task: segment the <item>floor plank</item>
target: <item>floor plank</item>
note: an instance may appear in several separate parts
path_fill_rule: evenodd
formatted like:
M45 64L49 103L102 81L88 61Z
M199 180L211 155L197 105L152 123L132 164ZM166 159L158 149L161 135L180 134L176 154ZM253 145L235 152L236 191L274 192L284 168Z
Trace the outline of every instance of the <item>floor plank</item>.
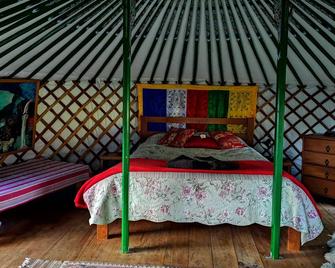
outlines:
M245 265L249 267L254 267L252 266L260 267L260 268L264 267L258 251L253 239L252 240L251 228L249 227L242 227L236 228L232 228L232 233L234 246L237 258L239 265Z
M5 224L5 229L0 232L0 251L1 267L17 267L22 263L25 257L64 260L78 260L98 262L110 262L122 264L137 264L168 265L176 267L218 267L238 268L241 263L247 264L251 267L268 267L272 268L289 267L301 267L306 268L319 267L324 261L323 255L326 251L325 242L329 239L328 234L335 230L335 207L333 203L320 202L319 205L325 225L325 230L320 237L304 245L301 252L295 253L287 252L285 230L283 230L281 249L282 260L275 261L264 258L269 255L270 237L270 228L254 225L247 227L239 227L227 225L213 226L205 226L200 224L154 223L146 221L131 222L130 227L130 254L120 254L121 230L121 221L116 221L110 225L110 239L105 241L96 241L96 226L89 226L88 221L89 215L87 211L71 207L72 200L65 201L55 200L37 202L23 206L0 215Z
M184 224L180 224L176 225L171 225L170 230L168 237L168 242L169 247L166 247L165 252L163 264L169 266L188 267L189 253L189 233L190 235L189 229L185 230Z
M190 227L189 244L189 258L188 267L195 268L200 268L213 267L213 260L212 255L211 244L210 227L206 226L202 226L199 224L195 224Z
M261 259L265 267L274 268L284 268L297 267L314 267L309 264L307 259L305 261L305 256L301 252L297 252L293 254L286 251L286 237L287 233L284 227L282 231L281 248L281 259L277 260L273 260L269 258L270 254L270 241L271 233L270 229L263 226L254 225L251 227L252 231L252 236L258 251Z
M226 267L233 268L238 268L238 263L233 241L231 230L231 227L228 225L221 225L219 226L215 226L211 227L211 241L212 247L213 263L213 267L218 267L216 268L222 267L223 262Z

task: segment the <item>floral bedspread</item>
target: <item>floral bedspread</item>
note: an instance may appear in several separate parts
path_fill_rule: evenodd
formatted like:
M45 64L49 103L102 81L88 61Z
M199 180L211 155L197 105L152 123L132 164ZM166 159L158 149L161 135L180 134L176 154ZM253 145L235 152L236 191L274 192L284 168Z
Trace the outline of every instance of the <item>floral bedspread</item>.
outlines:
M129 219L135 221L143 219L155 222L169 221L180 222L196 222L208 225L214 225L228 223L234 225L244 226L256 223L266 226L271 226L272 196L272 175L226 174L189 173L157 172L130 172L129 199ZM301 240L302 244L317 237L323 231L323 224L313 203L301 188L288 179L283 179L281 226L292 227L302 233ZM121 174L115 174L95 184L85 192L83 198L88 207L91 216L89 220L90 224L108 224L121 217ZM240 160L265 160L262 156L250 148L223 151L217 150L205 150L215 152L217 158L226 159L229 153L229 159ZM150 151L156 146L150 138L147 143L142 144L132 157L145 157L157 159L157 153ZM171 148L160 146L163 159L175 158L177 153L163 151ZM178 154L191 155L197 154L197 149L183 149Z

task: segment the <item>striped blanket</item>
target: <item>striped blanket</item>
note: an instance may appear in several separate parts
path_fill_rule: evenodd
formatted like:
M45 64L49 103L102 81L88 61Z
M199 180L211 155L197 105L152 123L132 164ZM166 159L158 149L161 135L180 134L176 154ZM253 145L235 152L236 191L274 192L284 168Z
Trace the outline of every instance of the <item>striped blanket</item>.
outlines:
M90 171L88 167L84 165L41 159L36 159L1 168L0 171L0 212L27 202L50 193L82 181L89 179Z

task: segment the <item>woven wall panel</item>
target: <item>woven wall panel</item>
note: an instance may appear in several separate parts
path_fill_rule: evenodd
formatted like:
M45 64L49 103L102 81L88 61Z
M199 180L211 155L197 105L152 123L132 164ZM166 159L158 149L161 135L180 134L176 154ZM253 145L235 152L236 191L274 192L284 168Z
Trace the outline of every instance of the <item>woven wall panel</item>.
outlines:
M39 93L40 99L38 106L37 127L37 136L34 150L29 151L0 158L0 165L6 165L39 156L65 161L89 164L93 170L99 170L99 155L107 151L115 151L121 149L122 105L122 87L118 84L91 84L84 82L70 82L64 83L50 82L41 88ZM294 175L300 175L301 161L302 134L313 133L317 132L322 133L328 130L335 130L335 92L316 88L301 88L293 87L287 89L286 100L285 129L285 156L294 161ZM269 87L262 87L259 92L255 134L255 148L267 157L271 157L274 137L275 111L275 91ZM136 132L137 120L137 105L136 90L133 86L132 93L132 113L131 118L132 144L136 144L139 138Z
M50 82L42 87L39 92L39 99L36 123L36 140L34 149L26 152L0 158L0 165L6 165L40 156L58 160L89 164L93 170L99 169L99 156L105 152L111 152L120 150L121 146L122 106L122 87L119 85L103 84L99 85L95 84L71 82L64 83ZM136 116L137 112L136 97L136 89L133 87L131 96L132 106L132 118L131 122L132 144L137 143L139 137L136 132L137 121Z
M313 133L323 133L329 130L335 131L335 91L326 89L297 87L289 87L286 92L285 128L284 153L285 157L292 160L293 164L293 174L300 177L301 173L301 162L302 140L302 135ZM255 140L255 145L257 150L267 157L271 158L273 154L274 133L275 125L275 90L269 87L265 87L260 89L258 100L258 110L256 119Z

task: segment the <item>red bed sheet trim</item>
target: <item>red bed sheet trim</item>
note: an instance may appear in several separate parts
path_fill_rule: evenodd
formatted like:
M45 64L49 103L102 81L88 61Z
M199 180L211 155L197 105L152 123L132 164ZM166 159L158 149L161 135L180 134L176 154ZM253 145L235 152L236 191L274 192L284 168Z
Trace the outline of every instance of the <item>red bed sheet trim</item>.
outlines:
M235 170L211 170L189 169L171 168L167 167L167 160L157 160L137 158L130 160L130 172L157 172L196 173L223 174L236 174L259 175L273 175L273 165L271 162L260 160L236 161L239 165L239 169ZM89 180L85 182L78 192L75 198L75 203L76 207L81 208L88 208L83 198L84 193L90 188L97 183L108 177L122 172L122 162L113 167L93 177ZM314 199L304 185L297 179L288 173L284 171L283 176L291 181L303 190L309 198L318 212L319 216L321 216L321 214Z

